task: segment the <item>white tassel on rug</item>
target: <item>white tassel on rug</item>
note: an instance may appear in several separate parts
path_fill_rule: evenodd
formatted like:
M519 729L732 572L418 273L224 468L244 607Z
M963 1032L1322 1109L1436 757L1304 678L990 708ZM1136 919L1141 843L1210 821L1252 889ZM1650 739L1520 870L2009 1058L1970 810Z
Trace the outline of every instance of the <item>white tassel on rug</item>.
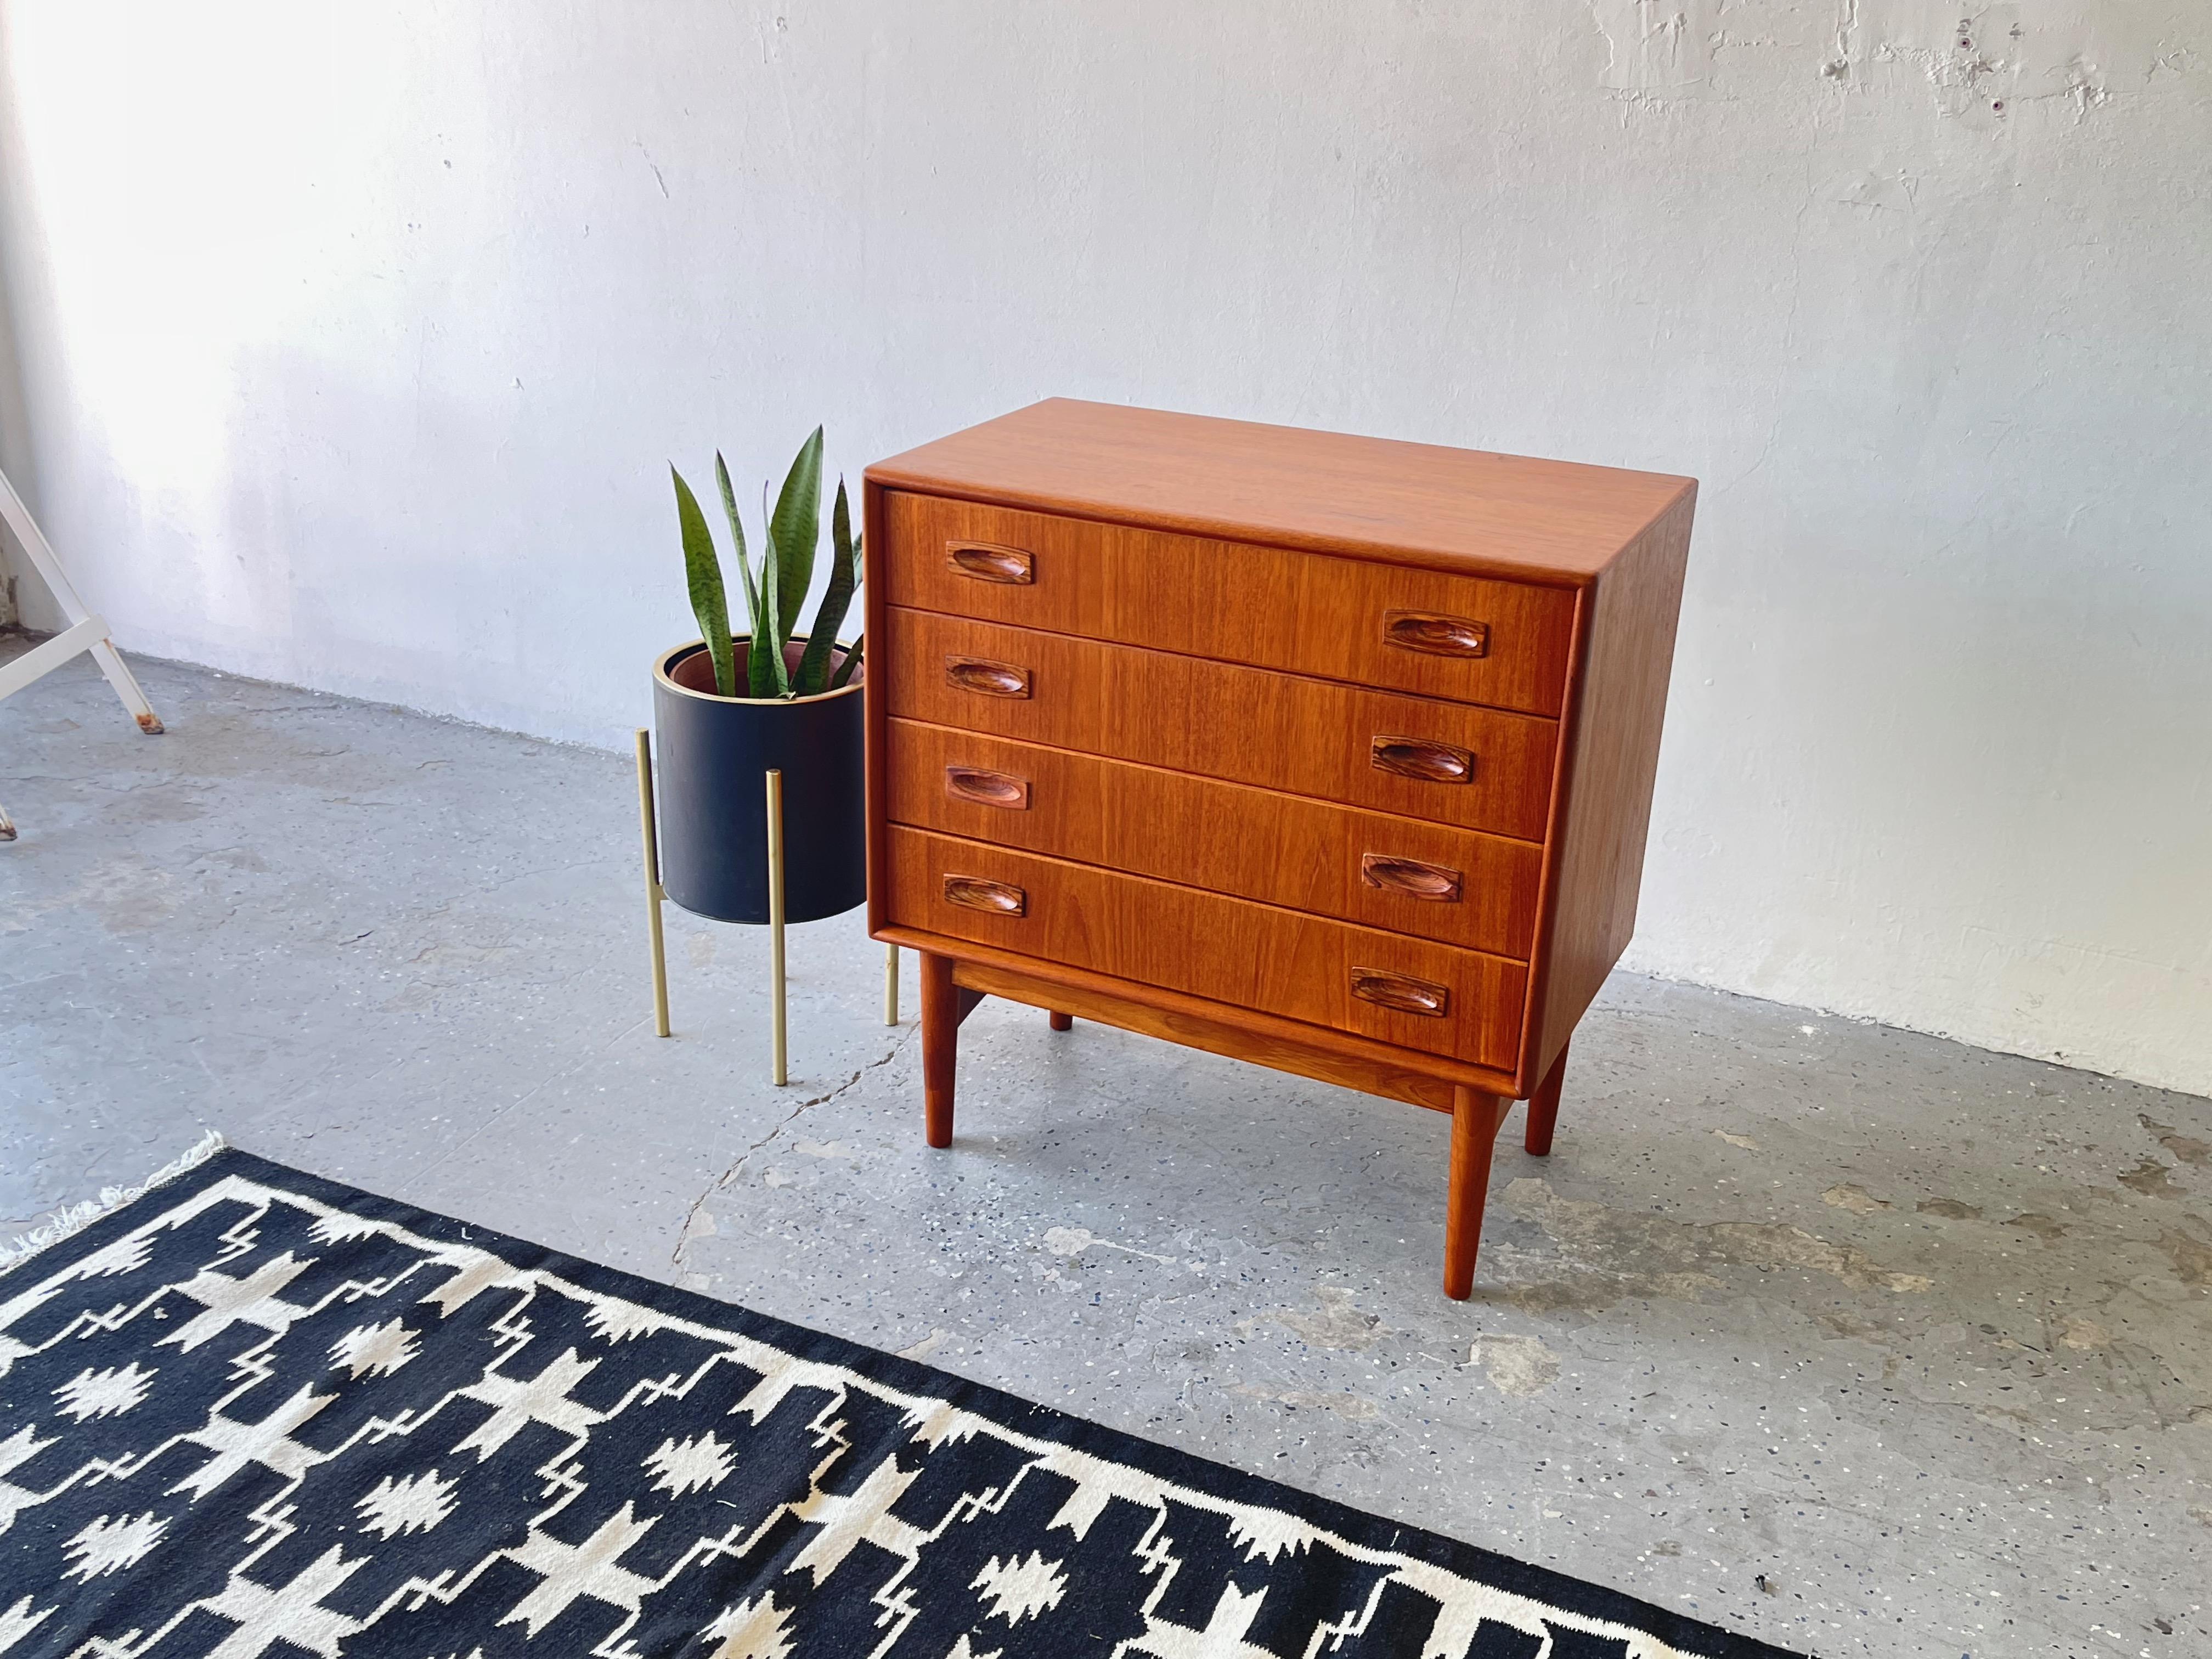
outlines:
M104 1214L129 1203L205 1162L228 1144L220 1132L210 1130L190 1149L136 1186L104 1188L96 1197L58 1210L46 1223L0 1245L0 1274L5 1274L46 1249L76 1234Z

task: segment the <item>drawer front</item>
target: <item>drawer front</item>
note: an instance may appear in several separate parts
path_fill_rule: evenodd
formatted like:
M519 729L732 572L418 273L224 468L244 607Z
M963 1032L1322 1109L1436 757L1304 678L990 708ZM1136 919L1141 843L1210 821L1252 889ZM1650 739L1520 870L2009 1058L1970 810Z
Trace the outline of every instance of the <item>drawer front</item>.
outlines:
M886 817L896 823L1127 872L1522 960L1530 955L1542 851L1539 845L1137 764L896 719L887 723Z
M889 714L1158 766L1534 841L1544 836L1558 723L1540 718L1348 686L1194 658L892 607L884 611L889 637L872 654L872 672L883 676Z
M1517 962L1004 848L895 826L886 830L891 888L887 910L894 923L1377 1039L1400 1046L1510 1072L1516 1058L1527 970Z
M1559 715L1567 675L1575 599L1570 590L1449 574L1409 567L1170 534L894 491L884 498L889 603L1544 714Z

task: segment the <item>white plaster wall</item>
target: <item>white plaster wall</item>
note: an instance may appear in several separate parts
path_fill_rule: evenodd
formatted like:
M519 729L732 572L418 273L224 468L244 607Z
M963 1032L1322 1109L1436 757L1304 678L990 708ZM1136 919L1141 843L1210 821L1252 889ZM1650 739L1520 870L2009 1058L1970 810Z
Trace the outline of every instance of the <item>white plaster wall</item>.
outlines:
M7 283L29 426L4 447L88 593L137 649L600 744L645 717L647 653L687 632L665 463L704 476L718 444L757 479L822 418L841 469L1047 394L1068 394L1680 471L1705 481L1635 967L2212 1092L2212 9L2198 0L2028 0L1959 14L1937 0L1442 3L1440 0L871 3L1 3Z

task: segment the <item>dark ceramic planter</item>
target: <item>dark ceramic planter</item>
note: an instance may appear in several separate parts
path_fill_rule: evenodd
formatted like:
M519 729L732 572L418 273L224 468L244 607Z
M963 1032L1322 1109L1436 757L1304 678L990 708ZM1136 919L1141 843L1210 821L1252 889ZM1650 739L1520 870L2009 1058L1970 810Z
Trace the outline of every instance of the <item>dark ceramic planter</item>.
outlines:
M818 696L787 701L723 698L714 694L712 666L702 640L664 653L654 669L660 874L666 897L694 914L725 921L763 924L769 921L765 774L779 768L783 775L786 920L794 924L841 914L864 902L866 891L862 667L846 687ZM749 641L736 641L741 682ZM795 668L804 640L794 639L787 657Z

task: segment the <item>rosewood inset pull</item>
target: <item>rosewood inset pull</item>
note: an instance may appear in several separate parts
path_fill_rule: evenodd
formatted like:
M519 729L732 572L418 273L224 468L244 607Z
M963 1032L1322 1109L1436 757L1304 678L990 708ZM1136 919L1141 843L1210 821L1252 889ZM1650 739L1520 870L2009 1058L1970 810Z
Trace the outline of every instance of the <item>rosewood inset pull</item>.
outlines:
M945 657L945 678L953 687L980 694L1008 698L1025 699L1030 696L1030 672L1024 668L992 660L958 656Z
M1488 624L1445 614L1392 610L1386 613L1383 631L1386 644L1424 653L1460 658L1479 658L1486 655Z
M1355 997L1391 1010L1427 1017L1444 1017L1450 994L1447 986L1387 970L1352 967L1351 990Z
M1020 886L977 877L946 874L943 883L943 897L950 903L996 915L1023 918L1026 913L1026 893Z
M951 765L945 768L946 793L955 799L1009 810L1029 810L1030 781L1010 774L975 767Z
M1396 891L1418 899L1456 903L1462 899L1462 872L1448 867L1407 858L1369 853L1362 854L1361 876L1367 885Z
M959 573L981 580L1012 585L1030 585L1035 581L1033 556L1026 550L988 544L953 542L947 544L948 563Z
M1375 768L1419 781L1450 784L1465 784L1473 778L1475 757L1471 751L1443 743L1412 738L1376 735L1371 739L1370 763Z

